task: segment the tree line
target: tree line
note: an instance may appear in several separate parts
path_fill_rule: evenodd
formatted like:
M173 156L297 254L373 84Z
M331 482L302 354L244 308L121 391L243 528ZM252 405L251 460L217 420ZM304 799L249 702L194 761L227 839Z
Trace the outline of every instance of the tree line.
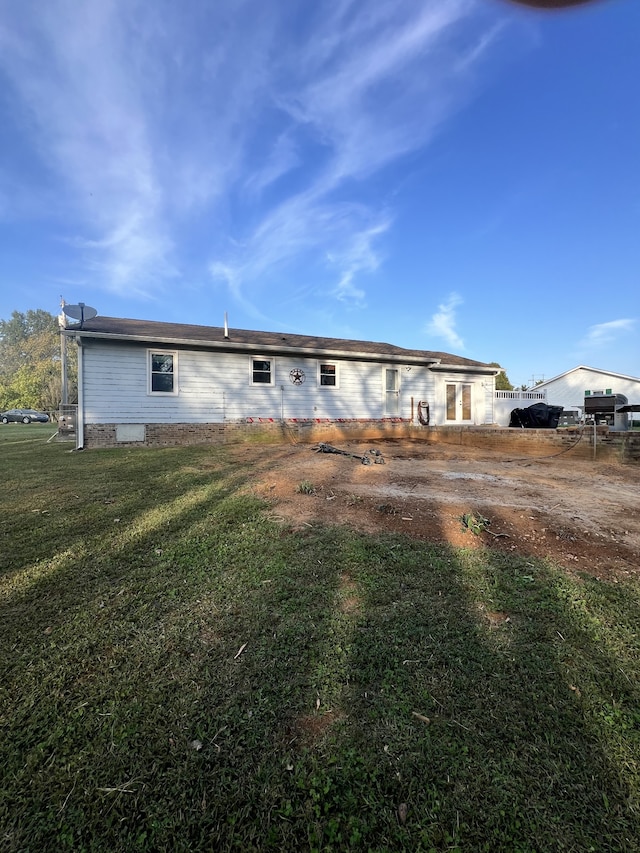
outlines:
M57 317L42 309L23 312L14 311L10 320L0 320L0 411L15 408L32 408L53 413L59 409L62 395L62 361L60 331ZM68 402L77 401L77 360L74 347L69 347L67 359L68 391Z

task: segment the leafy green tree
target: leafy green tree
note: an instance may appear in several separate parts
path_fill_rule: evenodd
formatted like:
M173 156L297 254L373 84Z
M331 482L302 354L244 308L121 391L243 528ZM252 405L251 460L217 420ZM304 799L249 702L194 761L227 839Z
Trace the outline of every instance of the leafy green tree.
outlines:
M495 379L495 386L496 390L513 390L513 386L508 377L506 371L502 370L502 372L497 375ZM490 366L496 367L500 367L499 363L495 362L491 362Z
M0 408L30 407L50 411L57 409L61 399L61 354L58 318L40 308L23 313L14 311L10 320L0 320ZM70 348L69 373L72 384L77 374L74 349Z

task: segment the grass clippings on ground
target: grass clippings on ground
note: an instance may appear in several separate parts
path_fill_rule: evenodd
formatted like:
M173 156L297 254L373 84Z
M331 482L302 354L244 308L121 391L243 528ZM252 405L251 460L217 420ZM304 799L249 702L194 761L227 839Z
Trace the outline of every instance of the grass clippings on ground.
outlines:
M378 850L435 851L619 851L640 849L640 599L637 581L611 583L567 572L547 562L486 550L456 550L399 537L362 535L338 526L290 530L269 518L269 506L251 494L251 470L231 461L222 447L69 453L69 444L45 443L51 431L0 427L2 492L0 605L1 847L8 851Z

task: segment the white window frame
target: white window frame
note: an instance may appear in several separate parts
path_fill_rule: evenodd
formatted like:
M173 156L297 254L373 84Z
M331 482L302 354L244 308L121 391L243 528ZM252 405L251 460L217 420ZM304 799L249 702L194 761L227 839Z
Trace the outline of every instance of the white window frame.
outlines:
M159 348L147 349L147 394L151 396L175 396L179 394L178 371L178 352L173 350L167 350ZM173 389L170 391L160 391L152 389L152 382L153 372L152 368L154 355L170 355L173 359Z
M276 360L273 356L268 356L256 354L251 356L249 364L250 368L250 385L253 387L273 387L275 384ZM270 363L270 379L269 383L263 382L255 382L253 377L254 373L254 361L264 361Z
M330 390L340 388L340 368L338 362L327 360L322 360L317 362L317 384L318 388ZM329 384L322 384L321 380L322 378L322 371L321 369L323 365L329 365L335 368L335 382L333 385Z

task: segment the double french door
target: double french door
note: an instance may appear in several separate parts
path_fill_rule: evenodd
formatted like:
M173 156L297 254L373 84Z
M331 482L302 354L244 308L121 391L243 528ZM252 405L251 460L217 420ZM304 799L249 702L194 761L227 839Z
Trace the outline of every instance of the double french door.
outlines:
M470 423L473 421L472 412L472 387L471 383L453 382L451 383L446 383L446 421L450 423Z

